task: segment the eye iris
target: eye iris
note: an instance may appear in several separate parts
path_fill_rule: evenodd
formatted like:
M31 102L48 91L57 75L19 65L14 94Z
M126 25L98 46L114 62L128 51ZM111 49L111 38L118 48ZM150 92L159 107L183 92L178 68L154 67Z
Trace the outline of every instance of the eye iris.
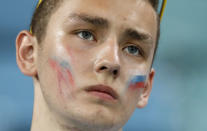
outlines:
M82 37L85 39L89 39L91 37L91 33L86 31L83 31L82 33Z
M133 46L129 46L128 49L129 53L133 54L137 54L138 50L137 47Z

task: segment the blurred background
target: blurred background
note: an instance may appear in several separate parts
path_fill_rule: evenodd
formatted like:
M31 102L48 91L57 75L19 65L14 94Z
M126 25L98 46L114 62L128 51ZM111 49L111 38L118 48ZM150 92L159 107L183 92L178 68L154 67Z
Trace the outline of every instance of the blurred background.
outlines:
M137 109L124 128L124 131L203 131L207 131L207 57L207 26L207 15L206 11L207 7L207 0L168 0L167 6L165 12L161 25L161 36L156 58L153 66L156 71L156 75L152 92L148 106L143 109ZM33 101L33 86L32 79L23 75L19 70L16 64L15 51L15 40L18 32L24 29L28 29L33 10L34 10L37 0L1 0L0 7L0 43L1 41L0 53L0 131L29 131L32 117Z

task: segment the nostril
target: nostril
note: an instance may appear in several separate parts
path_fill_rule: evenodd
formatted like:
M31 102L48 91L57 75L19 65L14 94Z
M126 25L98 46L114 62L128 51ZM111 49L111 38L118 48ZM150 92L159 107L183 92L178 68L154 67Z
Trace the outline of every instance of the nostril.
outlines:
M99 73L109 73L109 74L114 76L112 77L117 77L118 76L120 72L118 71L120 71L120 67L118 66L111 66L103 65L99 67L99 69L98 67L96 71Z
M118 74L118 70L114 70L113 72L113 76L114 74L115 76Z
M105 66L103 66L99 69L102 70L106 70L108 68Z

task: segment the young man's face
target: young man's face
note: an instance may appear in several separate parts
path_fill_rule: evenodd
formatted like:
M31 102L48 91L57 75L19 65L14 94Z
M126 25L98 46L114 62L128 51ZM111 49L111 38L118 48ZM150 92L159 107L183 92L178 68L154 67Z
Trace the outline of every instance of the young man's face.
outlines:
M59 117L69 121L85 123L89 126L119 129L126 123L136 106L141 107L145 106L151 89L153 76L153 71L150 70L156 41L157 29L157 17L155 12L149 3L145 0L66 0L61 5L59 9L52 15L47 28L45 37L42 42L38 51L37 64L38 79L45 99L51 111Z

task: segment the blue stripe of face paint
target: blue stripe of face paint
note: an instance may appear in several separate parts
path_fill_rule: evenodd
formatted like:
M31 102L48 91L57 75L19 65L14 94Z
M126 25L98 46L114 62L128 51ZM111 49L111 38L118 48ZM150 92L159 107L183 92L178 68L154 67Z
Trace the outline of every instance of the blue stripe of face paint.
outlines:
M57 61L61 67L65 69L69 69L71 72L71 66L70 65L67 61L60 59L56 57L53 57L53 60Z
M61 61L60 64L61 67L68 69L70 69L70 67L69 63L65 61Z
M133 77L131 81L130 80L130 84L134 84L140 82L145 82L146 80L146 76L139 76L141 75Z

